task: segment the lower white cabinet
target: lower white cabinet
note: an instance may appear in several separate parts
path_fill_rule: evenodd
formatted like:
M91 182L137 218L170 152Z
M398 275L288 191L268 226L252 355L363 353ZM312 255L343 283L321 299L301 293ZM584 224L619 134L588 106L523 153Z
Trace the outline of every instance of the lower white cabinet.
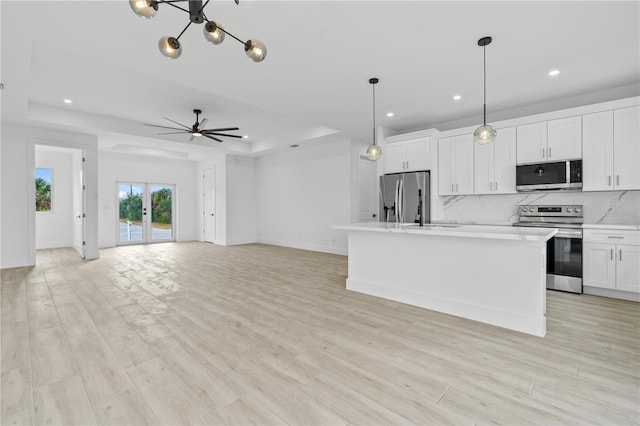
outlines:
M583 285L587 286L640 293L640 245L637 231L627 231L585 230L583 244Z

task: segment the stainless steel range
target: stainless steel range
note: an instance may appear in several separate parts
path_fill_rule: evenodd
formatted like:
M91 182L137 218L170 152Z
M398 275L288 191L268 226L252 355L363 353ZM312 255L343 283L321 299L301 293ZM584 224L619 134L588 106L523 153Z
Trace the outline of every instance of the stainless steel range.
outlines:
M558 228L558 233L547 242L547 288L557 290L575 293L582 293L582 239L583 205L520 205L518 209L518 220L513 226Z

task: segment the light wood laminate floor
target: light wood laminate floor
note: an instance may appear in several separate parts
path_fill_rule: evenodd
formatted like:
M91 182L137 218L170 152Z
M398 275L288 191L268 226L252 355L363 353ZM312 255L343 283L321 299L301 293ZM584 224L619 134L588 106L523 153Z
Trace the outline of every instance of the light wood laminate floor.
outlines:
M306 425L385 424L638 424L640 420L640 312L638 303L589 296L548 292L548 333L544 339L393 302L346 291L347 257L258 244L224 247L201 243L170 243L102 249L100 260L83 262L72 249L39 250L36 267L3 270L1 289L2 313L1 424L302 424Z

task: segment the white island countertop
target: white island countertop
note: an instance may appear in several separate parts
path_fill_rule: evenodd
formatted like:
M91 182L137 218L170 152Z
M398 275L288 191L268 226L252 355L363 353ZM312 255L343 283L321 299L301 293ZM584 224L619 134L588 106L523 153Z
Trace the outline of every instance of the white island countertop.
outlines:
M334 229L353 231L386 232L415 235L460 237L475 238L513 240L539 242L545 242L557 233L557 229L551 228L518 227L508 226L470 225L438 224L426 224L422 227L417 224L409 223L368 222L366 223L356 223L345 225L338 225L331 227Z

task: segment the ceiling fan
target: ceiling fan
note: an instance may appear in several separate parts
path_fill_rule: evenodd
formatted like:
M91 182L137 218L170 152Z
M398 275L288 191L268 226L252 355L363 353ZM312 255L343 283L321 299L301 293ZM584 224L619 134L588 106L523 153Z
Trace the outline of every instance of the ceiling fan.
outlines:
M224 142L216 136L224 137L241 138L244 136L221 133L219 132L230 131L236 131L240 129L238 127L234 127L210 129L205 129L203 128L208 120L205 118L199 123L199 115L203 112L197 108L192 111L196 114L196 121L191 127L165 117L161 117L182 127L171 127L148 124L144 124L147 126L175 130L174 132L159 133L159 135L178 134L187 133L191 134L189 141L191 141L196 137L203 136L218 142Z

